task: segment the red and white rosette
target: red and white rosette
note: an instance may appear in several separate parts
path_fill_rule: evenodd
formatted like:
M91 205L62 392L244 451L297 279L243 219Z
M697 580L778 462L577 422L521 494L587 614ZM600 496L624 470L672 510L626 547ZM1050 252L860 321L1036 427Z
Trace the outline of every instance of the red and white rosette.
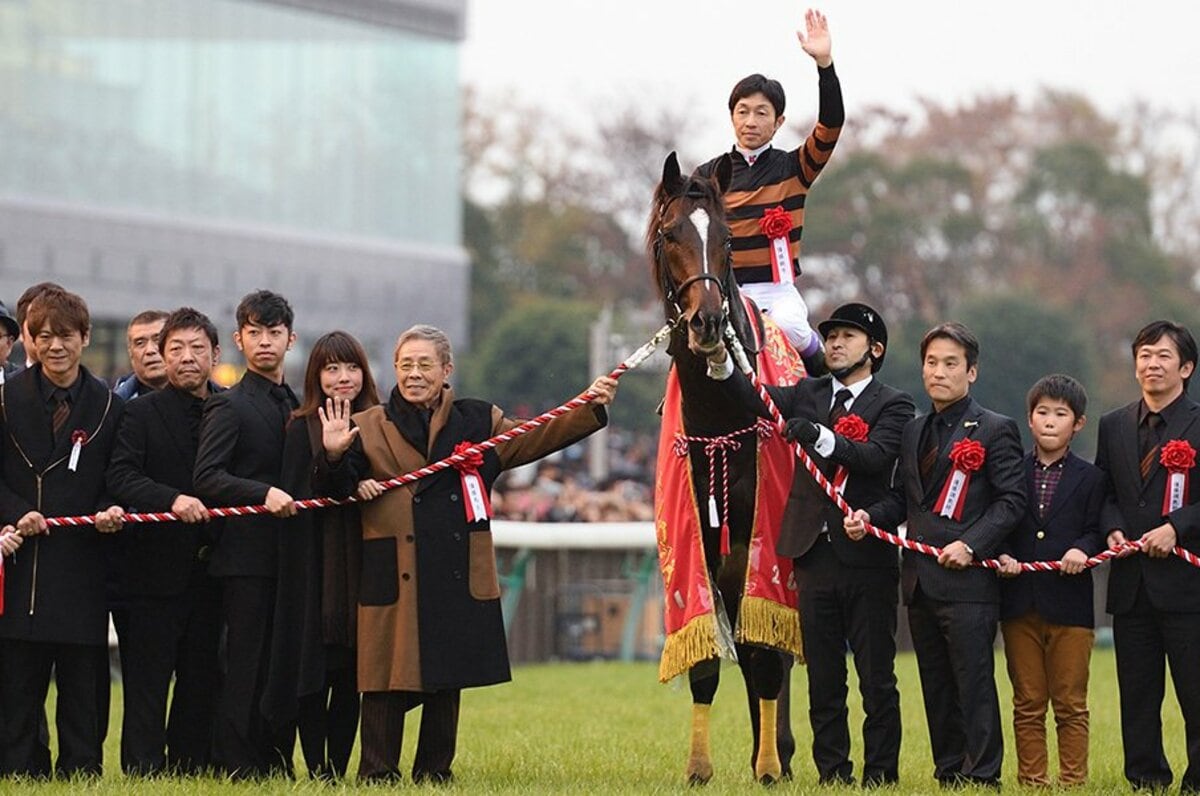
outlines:
M69 458L68 465L68 470L72 472L76 471L83 446L87 444L88 438L88 433L82 429L76 429L71 436L72 447Z
M1190 471L1196 464L1196 451L1188 441L1178 439L1169 441L1162 446L1160 454L1160 464L1169 471L1164 496L1162 511L1164 516L1180 508L1188 502Z
M462 458L453 462L452 466L459 471L462 485L465 512L467 521L472 522L487 521L491 516L491 508L488 493L478 472L478 468L483 465L483 454L477 450L470 450L477 444L464 440L458 444L454 450L454 455Z
M763 215L759 220L759 226L762 233L768 238L772 256L773 282L781 284L792 284L794 280L789 235L792 228L792 219L787 210L780 205L765 210Z
M941 516L961 521L964 499L969 486L971 474L982 468L986 458L986 449L979 441L967 438L955 442L950 451L949 456L954 468L948 476L934 508L935 512Z
M833 432L853 442L866 442L870 431L869 426L859 415L853 413L845 415L838 419L833 428ZM832 482L835 490L839 495L843 494L846 481L848 477L848 472L844 465L839 465L836 470Z

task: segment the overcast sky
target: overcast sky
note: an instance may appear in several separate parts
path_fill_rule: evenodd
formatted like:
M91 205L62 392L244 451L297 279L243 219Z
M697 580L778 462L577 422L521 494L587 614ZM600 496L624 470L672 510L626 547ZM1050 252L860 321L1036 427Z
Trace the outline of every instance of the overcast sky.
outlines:
M919 95L949 103L982 93L1011 92L1030 98L1043 86L1078 91L1110 113L1126 109L1138 97L1160 106L1196 109L1200 104L1200 46L1196 45L1200 6L1179 0L1012 1L986 4L969 0L912 0L904 2L834 0L817 5L829 18L835 63L843 86L848 118L862 106L879 103L910 109ZM490 93L512 89L528 100L547 104L566 115L591 114L638 97L651 116L661 106L693 102L699 130L688 131L689 149L712 151L732 144L725 103L734 81L756 70L782 80L788 95L788 115L793 123L813 119L816 109L815 67L794 38L807 4L768 0L470 0L461 64L463 82Z

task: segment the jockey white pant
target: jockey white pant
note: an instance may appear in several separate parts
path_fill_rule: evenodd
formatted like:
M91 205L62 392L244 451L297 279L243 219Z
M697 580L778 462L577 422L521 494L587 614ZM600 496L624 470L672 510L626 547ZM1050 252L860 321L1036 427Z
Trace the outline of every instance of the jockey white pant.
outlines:
M740 291L754 301L762 311L781 327L788 339L800 354L805 357L815 354L820 348L820 338L810 326L808 318L809 312L806 304L798 290L793 284L765 283L753 283L739 286Z

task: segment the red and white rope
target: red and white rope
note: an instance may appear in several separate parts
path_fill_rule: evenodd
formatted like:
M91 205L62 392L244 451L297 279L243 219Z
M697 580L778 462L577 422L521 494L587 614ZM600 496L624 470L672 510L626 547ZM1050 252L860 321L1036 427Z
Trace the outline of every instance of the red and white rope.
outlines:
M426 466L380 483L385 491L413 482L454 466L472 456L521 436L574 409L589 403L597 395L589 389L572 399L509 430L473 445L469 448ZM609 373L608 377L618 380L627 372L641 365L671 333L675 324L667 324L658 330L650 339L631 354ZM270 513L265 504L210 508L206 511L210 517L237 517ZM178 521L181 517L171 512L138 512L125 514L122 520L126 523L148 523ZM358 502L356 497L338 499L324 496L294 501L297 509L306 510L335 506ZM48 517L45 522L51 527L63 527L93 525L95 521L94 515Z
M735 362L751 382L769 413L775 428L782 437L786 431L786 421L752 367L736 334L728 327L726 334ZM793 444L794 451L803 466L844 515L849 516L855 511L843 498L801 445ZM905 538L876 527L868 523L864 523L866 531L877 538L896 546L935 557L943 553L941 548ZM1127 555L1132 551L1144 551L1144 543L1139 539L1112 549L1107 549L1087 559L1086 568L1094 567L1110 559ZM1061 561L1036 561L1032 562L1020 562L1021 570L1027 572L1057 571L1061 569ZM1200 556L1180 546L1174 546L1172 553L1193 566L1200 567ZM998 570L1001 565L998 559L972 560L971 566Z

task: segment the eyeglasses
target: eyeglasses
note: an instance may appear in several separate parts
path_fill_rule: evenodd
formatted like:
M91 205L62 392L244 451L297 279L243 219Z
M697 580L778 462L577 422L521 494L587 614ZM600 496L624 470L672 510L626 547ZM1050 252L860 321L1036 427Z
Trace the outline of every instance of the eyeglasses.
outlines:
M410 360L406 359L397 362L396 369L402 373L409 373L415 370L423 374L431 374L437 369L438 363L432 359Z

